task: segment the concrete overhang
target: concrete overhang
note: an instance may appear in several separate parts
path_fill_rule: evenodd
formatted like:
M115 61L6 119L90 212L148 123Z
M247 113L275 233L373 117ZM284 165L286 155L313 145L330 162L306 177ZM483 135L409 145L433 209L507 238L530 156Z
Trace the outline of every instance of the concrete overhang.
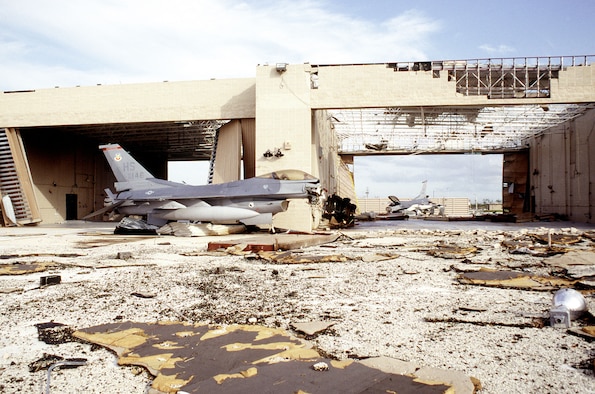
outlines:
M136 84L87 86L21 91L6 91L0 94L0 127L24 127L139 123L162 122L182 122L192 120L211 120L255 118L255 78L244 79L234 79Z

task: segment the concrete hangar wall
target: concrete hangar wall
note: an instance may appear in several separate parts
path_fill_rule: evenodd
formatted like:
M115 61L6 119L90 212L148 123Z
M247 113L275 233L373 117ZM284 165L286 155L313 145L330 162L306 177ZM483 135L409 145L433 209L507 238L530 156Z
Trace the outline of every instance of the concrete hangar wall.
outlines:
M99 143L118 142L127 148L126 140L132 146L148 148L135 150L134 155L158 177L166 177L167 147L163 132L150 137L151 128L158 132L168 123L177 124L196 119L254 119L254 78L201 81L60 88L5 92L0 97L0 129L4 129L4 154L17 159L0 178L3 191L18 182L10 178L12 173L17 173L23 196L14 197L15 209L23 211L21 223L42 222L55 223L74 218L80 218L103 206L105 194L103 188L113 188L114 178L98 149ZM73 212L68 200L76 195L76 205ZM145 125L140 131L135 130L133 125ZM18 160L18 153L25 157L24 161Z
M534 136L529 139L529 149L528 178L530 211L542 216L550 214L565 217L576 222L595 223L595 109L591 109L582 116L576 119L554 127L545 133Z
M285 168L299 168L321 178L326 189L344 196L354 196L349 172L339 158L336 141L326 110L345 108L420 106L506 105L520 103L509 99L489 99L484 96L464 96L456 92L452 83L446 76L427 69L398 72L389 64L337 65L281 64L256 66L256 78L43 89L34 91L4 92L0 97L0 127L6 136L9 155L18 162L20 154L28 166L15 165L21 183L27 190L27 173L30 173L31 184L25 197L33 213L29 222L55 223L67 219L67 199L77 195L74 217L79 218L103 205L102 190L113 185L111 175L98 151L96 139L86 137L84 131L79 134L52 133L73 126L131 125L137 123L184 122L191 120L229 120L253 122L251 143L241 142L245 161L247 151L254 175ZM585 189L583 174L578 186L568 183L561 189L556 182L545 182L548 176L557 179L558 165L550 171L535 160L540 156L565 157L569 172L593 168L593 113L582 121L566 126L579 136L581 150L567 145L565 152L554 142L544 145L543 135L529 142L533 151L530 173L539 166L539 180L532 184L536 210L556 210L563 205L572 215L572 219L590 221L594 195ZM550 98L524 99L523 104L595 102L595 67L569 67L560 71L560 76L552 86ZM312 212L307 204L298 201L290 203L290 211L276 216L274 225L308 229L312 224ZM168 156L157 147L151 154L140 159L159 176L164 175L163 165ZM117 142L126 136L126 128L109 134L109 142ZM563 200L546 195L550 185L567 196ZM284 153L282 157L265 158L263 152L278 149ZM223 169L219 180L228 181L237 176ZM219 145L218 158L229 147ZM132 152L137 157L143 154L142 150ZM234 150L231 156L240 156L240 151ZM8 177L0 174L2 181Z

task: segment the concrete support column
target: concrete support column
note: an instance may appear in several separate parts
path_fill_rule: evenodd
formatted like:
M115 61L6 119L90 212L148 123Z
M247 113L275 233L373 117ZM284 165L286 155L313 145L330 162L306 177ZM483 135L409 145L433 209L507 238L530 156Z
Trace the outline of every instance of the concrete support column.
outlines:
M240 179L242 140L242 135L241 124L239 120L234 120L219 129L218 134L217 151L215 157L212 183L217 184L225 182L236 181Z
M256 125L255 158L256 176L283 169L300 169L310 173L314 173L312 156L312 128L310 98L310 65L285 65L281 67L274 65L258 66L256 78ZM308 231L312 229L312 217L310 206L303 200L290 201L288 212L277 214L274 219L274 226Z

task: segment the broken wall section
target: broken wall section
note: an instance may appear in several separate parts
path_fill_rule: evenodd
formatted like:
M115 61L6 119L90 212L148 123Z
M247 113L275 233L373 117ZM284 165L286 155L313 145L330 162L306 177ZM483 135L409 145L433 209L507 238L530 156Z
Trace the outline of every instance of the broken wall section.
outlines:
M531 201L537 216L554 215L575 222L593 223L595 219L595 159L595 110L591 109L582 116L552 128L540 135L533 137L528 140L530 147L530 195Z
M323 188L327 190L329 195L336 194L343 198L349 198L353 203L357 204L353 172L349 165L353 166L353 156L349 155L339 155L338 149L339 145L336 133L331 122L331 115L325 110L317 110L313 112L312 126L313 134L313 158L318 163L313 167L319 167L319 176Z

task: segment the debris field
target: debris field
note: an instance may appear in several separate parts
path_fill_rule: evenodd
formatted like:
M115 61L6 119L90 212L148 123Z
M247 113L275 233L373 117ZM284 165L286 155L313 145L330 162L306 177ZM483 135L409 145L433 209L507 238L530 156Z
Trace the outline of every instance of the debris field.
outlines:
M329 392L329 387L348 393L374 389L416 392L501 393L526 392L595 393L595 318L595 231L552 222L546 227L517 225L454 229L444 227L412 228L400 220L395 226L353 229L309 235L277 234L233 234L215 237L179 237L168 235L115 235L109 224L79 223L75 225L0 228L0 305L2 334L0 338L0 393L201 392L274 392L281 387L288 392ZM565 328L550 325L553 293L562 287L578 290L586 300L588 311ZM270 251L260 246L268 242L276 246ZM297 376L309 376L310 387Z

